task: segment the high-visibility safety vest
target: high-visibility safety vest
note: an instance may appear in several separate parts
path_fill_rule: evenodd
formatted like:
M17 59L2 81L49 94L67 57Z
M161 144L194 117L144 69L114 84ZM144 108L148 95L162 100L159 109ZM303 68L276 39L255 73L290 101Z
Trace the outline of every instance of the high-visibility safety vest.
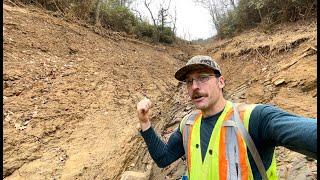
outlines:
M239 132L232 129L233 127L224 126L224 122L233 119L234 110L233 109L233 102L227 101L226 105L215 125L210 138L204 161L202 161L200 141L200 128L202 116L201 111L191 113L183 118L180 124L180 132L182 133L183 141L187 163L187 175L189 180L237 180L239 179L244 180L253 179L253 176L247 152L247 145ZM240 118L247 132L248 131L249 121L251 113L256 105L254 104L235 104L239 112ZM276 165L275 154L273 154L272 163L265 173L268 179L273 180L278 179L276 172Z

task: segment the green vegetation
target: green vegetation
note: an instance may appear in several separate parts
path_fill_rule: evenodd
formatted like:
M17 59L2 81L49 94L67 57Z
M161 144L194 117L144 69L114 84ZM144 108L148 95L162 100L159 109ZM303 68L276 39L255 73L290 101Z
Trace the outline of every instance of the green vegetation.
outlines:
M12 0L18 4L22 3L27 4L32 4L58 13L62 16L71 19L78 19L83 20L88 23L93 25L100 26L107 29L111 29L115 31L119 31L124 32L130 35L136 35L139 39L144 40L150 42L173 43L175 36L174 32L172 28L163 24L159 25L156 24L152 25L146 22L139 18L130 10L128 6L131 2L130 0L86 0L82 1L76 0L56 0L52 1L42 0Z
M112 30L125 32L129 34L133 34L134 30L134 27L138 25L138 20L132 12L126 7L117 4L107 3L100 7L102 8L100 14L100 22L103 27L108 27L109 25Z
M234 36L237 33L247 29L255 27L258 25L260 25L268 30L275 24L286 22L293 22L302 19L306 19L316 17L317 7L317 1L313 0L240 0L237 6L233 9L228 11L217 18L217 26L218 36L222 38Z

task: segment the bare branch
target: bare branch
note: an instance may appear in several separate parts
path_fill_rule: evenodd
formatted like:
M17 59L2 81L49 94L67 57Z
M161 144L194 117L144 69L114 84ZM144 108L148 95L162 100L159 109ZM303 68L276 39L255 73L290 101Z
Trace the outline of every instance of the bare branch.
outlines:
M60 9L55 0L53 0L54 4L59 12L63 15L65 15L65 13Z
M169 10L171 2L171 0L169 0L168 7L167 6L166 10Z
M141 20L139 21L143 21L143 18L140 12L137 10L133 8L130 9L137 14L139 19Z
M177 15L177 11L175 6L174 12L174 16L173 27L173 31L176 36L176 27Z
M233 9L237 8L236 7L235 4L235 0L230 0L230 3Z
M147 1L148 0L144 0L144 4L145 6L148 10L150 14L153 21L154 26L156 27L157 25L156 21L151 10L150 9L150 8L151 0L150 1L148 4Z

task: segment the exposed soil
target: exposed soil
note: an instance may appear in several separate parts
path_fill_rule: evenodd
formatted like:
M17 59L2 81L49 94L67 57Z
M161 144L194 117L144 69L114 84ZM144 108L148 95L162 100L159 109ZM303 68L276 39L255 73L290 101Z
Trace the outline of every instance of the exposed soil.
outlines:
M193 108L182 86L173 77L174 72L185 63L191 55L204 54L212 56L217 60L227 81L226 96L236 102L267 103L276 105L290 112L309 117L316 118L317 87L316 65L317 49L316 20L281 25L274 28L272 32L265 32L261 29L252 30L230 39L218 41L203 45L191 45L181 44L173 46L154 45L139 41L117 33L56 17L52 13L33 7L19 7L4 3L4 33L3 110L4 156L3 179L120 179L124 171L134 171L141 172L150 179L178 179L184 171L184 164L181 159L166 168L160 169L154 164L141 137L137 133L136 103L145 95L155 102L152 111L152 124L165 141L177 126L181 118ZM277 147L278 172L281 179L317 179L316 161L282 147Z

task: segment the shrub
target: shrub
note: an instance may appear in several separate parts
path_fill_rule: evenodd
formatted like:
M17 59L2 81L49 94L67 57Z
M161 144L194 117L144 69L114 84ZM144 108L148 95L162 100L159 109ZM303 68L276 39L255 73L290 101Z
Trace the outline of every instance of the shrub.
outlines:
M171 28L169 27L164 27L162 31L160 32L159 41L160 42L166 43L170 44L173 43L174 38L174 34Z
M236 33L237 21L235 15L234 17L235 12L230 12L226 15L222 16L219 20L219 30L218 32L220 37L222 38L227 37L231 37Z
M137 26L138 22L137 23L137 19L131 11L127 8L126 7L117 5L118 6L113 6L109 4L106 4L103 8L100 14L101 16L101 25L105 27L109 26L114 30L119 31L123 31L131 35L134 31L134 26Z
M232 36L237 32L239 32L243 30L252 28L260 24L267 25L271 25L277 23L291 21L296 21L300 19L306 19L312 17L316 17L317 7L317 1L311 0L240 0L236 8L217 18L218 22L217 30L219 37L228 37Z
M137 37L144 37L153 38L155 34L156 28L155 30L154 26L149 24L145 22L139 22L135 28L134 32L139 36Z

